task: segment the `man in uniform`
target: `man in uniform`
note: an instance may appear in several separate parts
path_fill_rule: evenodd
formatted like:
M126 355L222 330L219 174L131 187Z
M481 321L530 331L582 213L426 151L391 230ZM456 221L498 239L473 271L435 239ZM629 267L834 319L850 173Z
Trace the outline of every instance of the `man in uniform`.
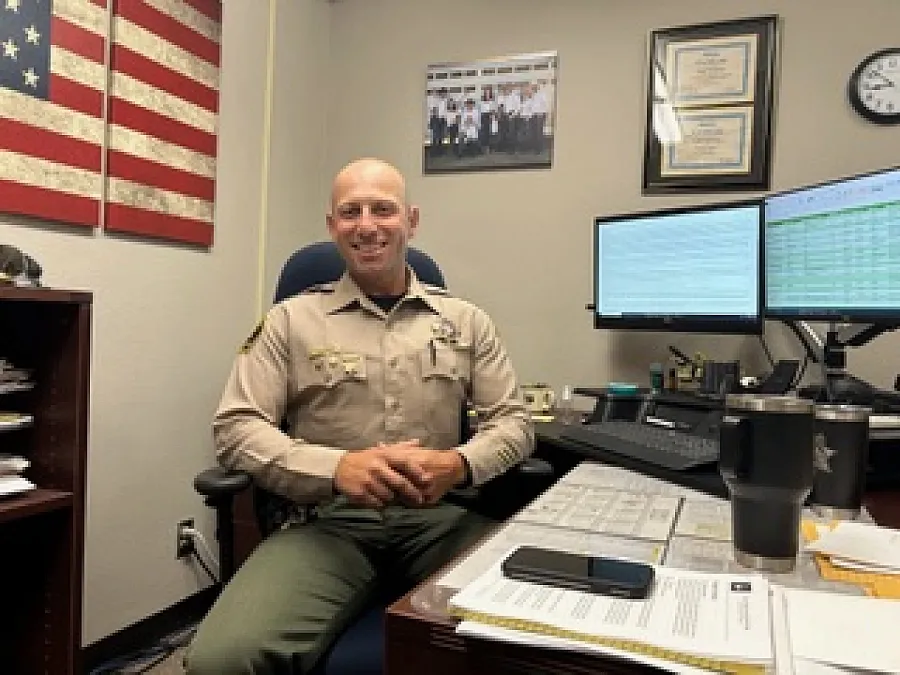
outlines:
M406 263L407 242L416 232L419 211L406 203L404 180L396 169L374 158L349 163L335 178L327 226L346 263L347 271L337 283L320 286L274 306L238 354L213 422L215 442L221 464L250 472L260 486L302 504L317 504L317 516L311 523L289 525L267 537L234 576L198 630L185 664L190 675L309 672L332 642L372 596L377 584L399 580L412 587L484 532L486 521L441 499L454 486L483 484L528 457L534 445L533 429L517 393L514 370L490 317L476 306L420 282ZM477 433L467 442L459 441L459 414L467 398L480 414ZM288 421L289 434L278 429L281 419Z

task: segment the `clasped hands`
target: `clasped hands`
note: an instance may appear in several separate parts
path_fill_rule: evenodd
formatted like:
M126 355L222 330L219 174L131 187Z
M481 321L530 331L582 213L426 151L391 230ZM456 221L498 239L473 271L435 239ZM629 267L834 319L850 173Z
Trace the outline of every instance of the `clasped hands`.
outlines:
M379 509L395 502L414 507L432 506L465 477L465 467L461 454L455 450L435 450L422 447L416 439L393 444L383 444L364 450L346 453L338 463L334 477L334 488L355 505Z

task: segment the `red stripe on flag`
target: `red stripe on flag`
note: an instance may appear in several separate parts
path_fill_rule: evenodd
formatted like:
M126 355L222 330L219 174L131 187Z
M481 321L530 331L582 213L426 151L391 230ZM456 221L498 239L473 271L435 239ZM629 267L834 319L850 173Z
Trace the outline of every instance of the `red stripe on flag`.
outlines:
M102 8L107 8L107 0L90 0L92 3Z
M99 200L89 197L74 195L45 188L31 186L14 182L0 178L0 202L6 212L23 214L34 217L86 226L97 226L99 222Z
M110 176L128 180L141 185L150 186L212 202L215 195L215 181L207 178L152 161L136 157L120 151L110 150L108 157L108 172Z
M189 5L202 14L216 22L221 22L221 0L183 0Z
M162 214L120 204L108 203L106 207L106 229L120 232L164 238L193 244L210 245L213 240L213 227L211 223L198 220Z
M105 41L104 37L67 21L54 15L51 20L51 34L53 44L63 48L70 52L102 65L105 60Z
M39 157L53 162L100 173L101 167L101 146L9 119L0 118L0 148L29 156Z
M115 0L114 13L144 28L155 35L214 65L219 67L220 57L219 44L209 39L178 21L142 2L136 2L132 0Z
M103 92L70 80L58 74L52 74L49 85L49 100L53 103L99 118L103 117Z
M111 56L112 70L127 74L136 79L214 113L218 111L218 91L172 70L121 45L113 45Z
M210 156L216 156L217 147L215 135L200 130L118 98L112 97L110 101L110 112L109 119L111 123L126 127Z

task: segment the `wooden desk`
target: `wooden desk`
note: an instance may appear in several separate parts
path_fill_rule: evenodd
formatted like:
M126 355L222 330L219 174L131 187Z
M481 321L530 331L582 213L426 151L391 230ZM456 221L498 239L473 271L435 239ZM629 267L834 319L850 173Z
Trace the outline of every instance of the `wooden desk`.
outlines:
M385 675L502 675L509 674L532 675L595 675L599 673L657 673L662 671L632 663L611 659L600 659L594 656L467 638L455 634L456 619L419 612L411 603L415 590L388 607L385 618Z
M385 618L385 675L513 675L584 675L602 673L661 673L657 669L615 659L463 637L455 634L456 619L438 612L423 612L413 605L413 601L426 585L433 583L444 572L439 572L421 586L407 594L388 608ZM873 517L880 524L900 529L900 491L882 491L867 494L866 505Z

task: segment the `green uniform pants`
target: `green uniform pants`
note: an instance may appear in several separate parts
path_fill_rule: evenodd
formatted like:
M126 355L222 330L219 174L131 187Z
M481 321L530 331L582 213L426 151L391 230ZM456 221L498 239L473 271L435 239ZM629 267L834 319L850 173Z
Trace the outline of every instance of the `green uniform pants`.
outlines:
M332 642L386 584L393 588L411 588L488 530L492 522L456 506L441 503L432 508L418 509L390 507L380 512L337 504L324 508L312 523L294 525L269 535L237 572L199 627L186 659L187 675L301 674L310 672Z

